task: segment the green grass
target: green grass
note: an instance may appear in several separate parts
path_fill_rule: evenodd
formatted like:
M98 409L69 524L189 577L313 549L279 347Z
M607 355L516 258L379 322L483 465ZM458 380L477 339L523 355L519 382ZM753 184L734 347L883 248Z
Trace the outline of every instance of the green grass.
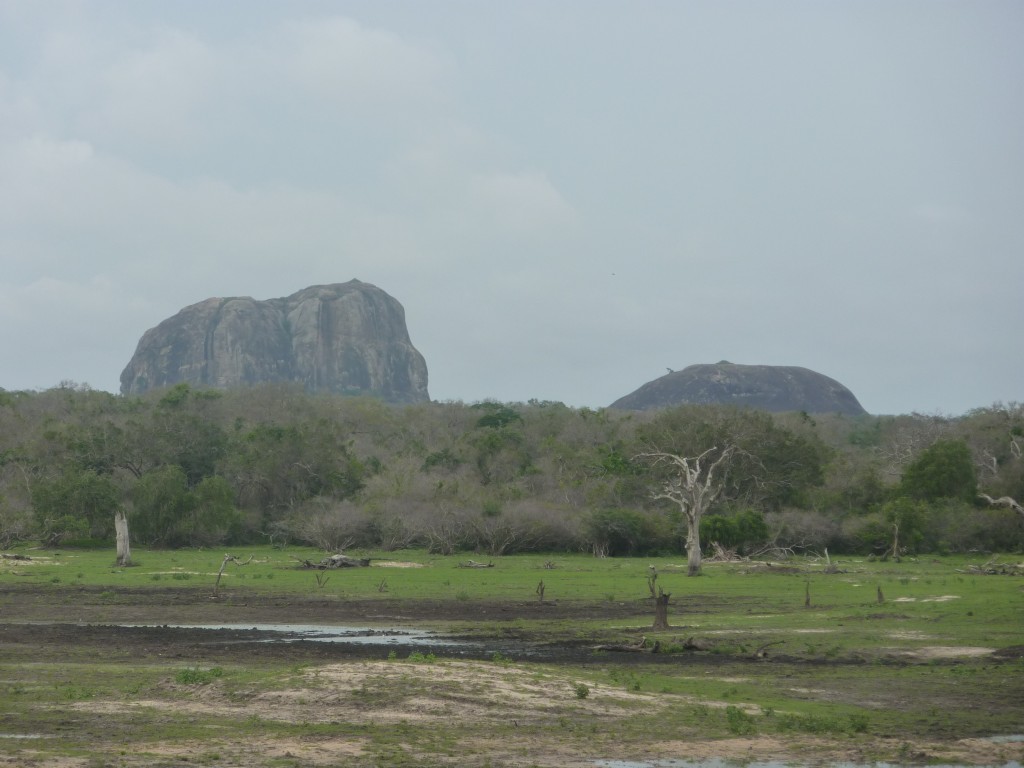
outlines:
M529 601L536 599L536 584L542 577L546 586L545 601L580 601L642 605L649 598L646 577L651 564L659 570L659 586L672 594L671 624L719 639L724 652L742 652L786 637L785 653L833 658L888 637L896 648L948 643L998 647L1021 643L1019 628L1024 624L1019 578L961 574L968 564L982 562L982 557L944 557L890 564L855 558L837 561L842 573L822 574L821 564L797 560L786 565L801 572L746 564L706 564L702 577L686 577L684 557L596 559L582 554L494 557L495 568L459 569L466 556L437 556L418 551L360 553L380 561L414 562L422 568L387 568L388 600ZM114 569L112 550L24 551L33 558L31 566L0 562L0 584L33 584L58 590L69 586L100 589L99 599L116 606L119 589L213 588L224 553L218 550L135 550L136 567ZM247 566L227 565L218 588L227 593L298 594L346 600L383 599L378 589L383 568L345 569L320 588L313 572L296 568L299 560L318 560L322 553L304 548L235 547L229 551L241 559L253 558ZM577 622L574 631L586 634L615 628L596 607L593 620ZM491 629L474 621L465 630ZM885 603L877 603L877 589L883 590ZM804 607L808 587L812 605ZM556 569L544 568L553 559Z
M393 552L359 552L378 561L402 561L420 564L422 569L387 569L388 595L405 598L522 600L533 599L539 578L545 580L545 600L627 601L647 597L647 566L657 566L660 586L677 597L699 594L717 598L746 600L765 607L803 605L807 581L810 585L813 608L838 604L873 605L879 585L889 603L898 598L924 598L975 590L993 591L995 578L961 574L956 571L984 561L983 557L952 556L894 563L870 562L862 558L834 561L848 573L824 574L820 564L796 560L786 564L808 571L795 574L761 569L755 574L743 574L757 564L706 564L702 577L685 577L685 556L599 559L581 553L488 558L496 567L487 569L458 569L469 555L439 556L415 550ZM279 592L312 592L316 586L314 572L297 569L298 560L319 560L323 553L307 548L241 547L212 550L133 550L134 567L115 568L113 550L16 550L33 558L32 566L0 562L0 584L7 579L39 583L79 582L91 586L178 586L162 582L189 582L190 588L207 580L212 587L226 550L242 559L254 556L248 566L227 565L220 585ZM380 568L345 570L343 579L329 581L320 592L379 597ZM556 569L545 569L547 561L554 561Z
M422 568L387 568L388 593L379 592L383 568L341 570L320 588L312 572L296 569L297 560L319 560L321 552L297 548L237 547L222 551L135 550L136 567L114 568L112 550L18 550L34 559L29 565L0 560L0 610L5 589L27 584L59 594L83 588L102 610L117 608L126 589L151 590L156 601L167 590L188 590L205 600L227 551L250 563L226 568L219 590L239 603L252 594L351 601L447 601L463 610L474 602L536 603L536 584L545 581L545 602L584 603L590 618L526 618L503 619L498 611L476 621L447 621L442 629L489 637L517 635L580 643L633 642L642 634L680 655L676 664L597 653L586 665L560 666L523 664L497 652L487 666L503 673L524 669L558 678L567 701L556 714L534 724L490 723L486 735L511 744L525 733L556 737L570 747L613 750L668 737L718 739L763 735L834 739L879 759L897 760L897 745L932 739L1019 732L1024 718L1024 664L971 656L931 659L900 656L934 646L1000 648L1024 643L1024 591L1020 577L963 574L983 557L942 557L892 563L840 558L840 573L824 574L820 563L796 560L780 568L751 563L707 564L703 577L686 578L684 557L597 559L580 554L497 557L490 569L458 568L469 556L440 557L420 551L358 553L382 561L418 562ZM245 704L255 696L286 688L308 690L309 699L337 694L309 668L276 663L211 665L199 657L115 664L77 658L62 664L5 663L0 656L0 698L4 703L0 732L43 734L30 748L72 756L97 754L91 743L130 741L134 752L177 739L200 743L191 764L221 764L225 732L244 740L246 733L317 740L343 736L364 741L368 764L454 764L460 755L470 764L485 764L486 755L461 755L460 742L482 728L453 719L445 724L292 722L249 716ZM394 660L406 677L399 688L385 680L369 680L348 693L369 710L383 712L431 689L431 675L448 662L440 650ZM99 704L147 699L202 702L210 691L237 706L237 712L174 714L150 706L109 714ZM658 585L672 594L669 631L651 633L647 573L652 564L659 570ZM607 687L639 697L604 722L574 715L571 707L599 703ZM699 656L715 663L692 664L685 644L697 637L711 649ZM757 663L750 658L766 645L773 656L790 656L794 662ZM619 618L608 617L621 603L636 609ZM268 757L264 765L292 765L302 761ZM888 747L867 746L880 738Z

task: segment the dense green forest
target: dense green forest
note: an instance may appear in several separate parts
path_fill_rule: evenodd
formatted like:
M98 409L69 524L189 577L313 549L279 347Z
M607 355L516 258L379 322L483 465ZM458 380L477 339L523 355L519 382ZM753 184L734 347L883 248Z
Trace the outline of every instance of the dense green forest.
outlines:
M187 384L137 397L124 397L67 384L44 392L0 392L0 546L36 539L53 546L113 542L115 511L128 515L133 542L158 547L205 546L246 542L307 543L326 549L423 547L442 553L470 550L494 555L522 551L591 551L599 555L684 552L686 541L685 509L664 492L680 485L683 470L665 456L703 461L702 473L714 464L712 500L700 524L701 542L743 552L804 551L884 555L973 550L1010 551L1024 548L1024 514L978 497L1024 499L1024 406L995 404L955 418L917 414L893 417L785 414L691 405L648 414L572 408L556 402L390 405L374 399L305 394L301 389L273 385L228 391L191 389Z

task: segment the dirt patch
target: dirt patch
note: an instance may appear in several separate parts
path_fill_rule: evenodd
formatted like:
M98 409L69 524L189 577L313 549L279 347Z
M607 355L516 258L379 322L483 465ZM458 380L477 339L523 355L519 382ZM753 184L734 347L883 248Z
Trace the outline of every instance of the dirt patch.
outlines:
M945 659L986 656L994 653L996 649L981 647L957 646L931 646L908 650L892 650L890 653L920 660Z
M241 713L270 721L314 723L443 723L449 721L514 722L523 726L546 723L560 716L584 717L591 720L620 716L640 702L651 712L660 708L651 697L597 684L588 685L588 695L584 700L576 696L573 677L489 662L452 662L418 663L398 660L373 662L329 664L305 671L292 686L279 690L227 695L217 686L184 686L169 682L166 686L176 697L104 702L100 710L93 701L74 705L94 711L121 712L133 708L152 708L180 712L237 717Z
M650 626L648 601L585 603L366 600L348 601L320 596L233 593L225 588L216 600L202 589L170 587L117 591L11 585L0 594L0 647L7 665L53 662L65 666L126 662L166 669L166 677L135 695L119 690L59 703L56 722L40 717L8 728L0 716L0 731L31 733L33 723L57 733L94 734L118 768L151 768L189 764L241 766L420 764L593 768L595 760L640 761L698 759L871 763L876 756L900 754L904 744L874 733L828 739L807 733L713 739L696 725L678 726L673 715L709 709L722 736L725 707L735 707L755 718L764 715L741 688L781 675L795 698L896 708L912 700L913 691L860 686L845 660L756 658L710 653L595 653L588 637L549 638L516 625L516 619L618 618L622 626ZM493 634L439 653L434 664L409 661L410 652L430 650L406 645L369 646L308 641L268 642L268 632L252 629L202 629L166 626L173 623L345 623L373 626L444 625L486 618ZM938 718L925 739L915 739L906 759L992 765L1024 759L1024 744L995 744L981 739L947 740ZM884 664L908 665L938 658L941 669L987 653L1003 661L1010 674L1024 647L995 654L988 648L932 646L910 650L893 649ZM62 757L33 744L0 741L0 767L78 768L90 760ZM698 691L712 678L741 691L709 700L684 687L681 693L658 692L658 674L680 675L680 668ZM234 671L203 686L176 683L175 670L220 665ZM955 705L1010 711L1021 704L1014 690L983 702L968 690ZM155 729L157 740L132 742L136 722ZM214 729L212 738L199 739L189 725L194 719ZM182 740L166 741L164 723L182 724ZM617 723L633 727L634 740L624 744L616 735ZM237 670L258 671L268 670L261 683L248 683ZM646 676L643 691L633 690L626 682L634 672ZM606 684L608 668L627 668L616 685ZM957 688L942 687L942 697L952 707ZM650 722L650 737L636 738L638 723ZM268 724L237 733L231 729L250 721ZM450 732L458 733L456 744L441 741ZM506 664L503 660L557 663ZM111 722L124 729L111 737ZM423 743L436 732L438 743Z
M372 567L391 568L420 568L427 567L423 563L403 561L377 561L371 563Z

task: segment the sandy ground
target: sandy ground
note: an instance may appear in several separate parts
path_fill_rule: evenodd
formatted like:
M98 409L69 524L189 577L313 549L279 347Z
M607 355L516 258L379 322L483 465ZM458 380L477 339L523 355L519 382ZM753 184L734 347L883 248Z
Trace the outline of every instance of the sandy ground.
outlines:
M66 703L69 720L78 712L130 723L135 715L202 718L204 722L248 720L317 726L292 736L261 736L257 728L237 737L228 727L215 739L97 745L97 754L75 757L34 749L30 739L11 739L11 724L4 719L4 688L0 680L0 766L51 768L156 768L208 765L244 768L355 765L524 766L594 768L599 760L628 761L637 768L664 760L794 761L798 764L871 763L872 756L901 754L902 762L1000 766L1024 761L1024 744L971 739L914 742L912 746L873 736L822 738L806 734L707 739L695 734L682 739L665 714L680 703L716 708L743 704L647 691L635 692L593 682L587 670L600 660L585 643L548 644L513 635L427 664L384 658L390 649L402 660L413 649L345 646L311 642L265 643L261 633L248 630L188 630L162 626L175 623L340 622L362 623L459 621L483 616L519 618L586 616L592 605L486 604L374 601L346 604L331 600L221 595L216 601L196 590L169 588L133 596L121 594L113 604L92 591L25 589L0 593L0 660L9 663L55 662L71 657L175 664L200 659L209 664L294 663L295 673L281 687L237 691L216 680L206 685L181 685L169 676L158 689L136 697L112 696ZM894 647L892 656L899 663L991 655L991 649L937 646L919 648L912 659ZM424 751L422 744L402 744L402 728L442 732L456 723L457 743ZM624 747L615 738L616 724L639 716L652 722L651 737ZM689 659L694 674L736 683L736 665L720 672L721 661L706 653ZM368 733L394 730L402 755L383 756ZM647 607L624 604L602 607L625 621L646 617ZM616 663L680 663L646 654L624 654ZM490 660L495 646L510 658L534 662L502 664ZM794 691L828 700L828 689L793 687ZM587 680L588 696L579 698L575 684ZM126 628L119 623L150 624Z

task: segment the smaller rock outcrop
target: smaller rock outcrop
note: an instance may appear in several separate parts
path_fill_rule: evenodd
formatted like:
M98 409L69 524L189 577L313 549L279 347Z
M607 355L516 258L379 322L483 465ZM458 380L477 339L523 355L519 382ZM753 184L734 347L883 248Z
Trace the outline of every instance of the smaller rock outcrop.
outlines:
M679 371L673 371L642 386L634 392L615 401L610 407L625 410L647 410L687 404L725 404L774 412L803 411L809 413L837 413L854 416L866 413L852 392L834 379L802 367L756 365L739 365L723 361L716 364L693 365Z

